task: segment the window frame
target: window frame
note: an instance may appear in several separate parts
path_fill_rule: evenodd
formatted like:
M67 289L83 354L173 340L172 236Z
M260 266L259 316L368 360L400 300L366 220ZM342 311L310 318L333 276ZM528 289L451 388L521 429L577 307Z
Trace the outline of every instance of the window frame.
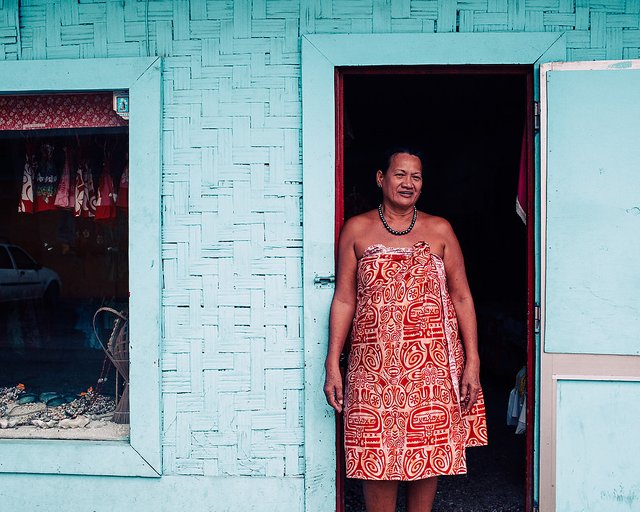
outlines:
M161 309L161 120L162 114L161 59L157 57L133 58L0 62L0 94L51 93L104 91L128 91L132 109L129 120L129 195L136 200L129 203L129 262L130 402L131 420L129 441L103 441L31 439L0 439L0 472L158 477L162 474L160 344L162 338Z

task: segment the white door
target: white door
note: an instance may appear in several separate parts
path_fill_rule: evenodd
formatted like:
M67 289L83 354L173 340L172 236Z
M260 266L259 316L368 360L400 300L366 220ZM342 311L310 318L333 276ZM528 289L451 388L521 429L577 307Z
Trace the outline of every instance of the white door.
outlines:
M640 61L618 61L549 63L541 66L541 269L542 289L541 304L542 336L540 387L540 511L640 511L640 325Z

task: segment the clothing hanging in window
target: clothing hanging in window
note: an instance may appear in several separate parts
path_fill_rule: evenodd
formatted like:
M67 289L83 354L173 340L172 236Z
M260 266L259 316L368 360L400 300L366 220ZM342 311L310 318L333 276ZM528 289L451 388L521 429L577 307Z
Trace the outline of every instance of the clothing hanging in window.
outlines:
M71 172L70 167L71 149L67 145L64 149L65 159L61 176L59 181L58 188L54 203L56 207L64 209L73 209L74 207L75 193L71 184Z
M42 158L40 162L36 176L36 192L35 211L38 212L54 210L56 207L54 203L58 187L58 175L53 158L55 149L53 145L44 143L41 147Z
M92 218L99 220L107 220L116 219L118 208L128 209L128 161L117 160L119 165L125 165L121 175L116 174L118 188L116 189L112 168L114 160L109 156L105 157L101 164L96 161L94 144L83 144L76 148L66 144L63 150L63 161L52 143L26 143L26 152L18 205L18 213L34 213L57 210L72 210L75 217ZM94 182L94 173L92 167L97 164L103 167L97 182L97 188Z
M77 217L94 217L96 209L96 200L93 182L93 176L88 159L79 148L75 184L75 191L74 214Z
M128 176L129 172L128 163L128 159L127 161L120 179L118 192L117 197L116 206L122 208L128 208L128 187L129 183Z
M110 172L110 159L105 159L102 172L99 181L96 204L95 216L96 220L111 220L116 218L116 201L113 181Z
M36 148L33 143L28 143L26 146L25 165L24 166L20 199L18 207L18 212L23 213L34 213L34 180L37 169L37 159Z

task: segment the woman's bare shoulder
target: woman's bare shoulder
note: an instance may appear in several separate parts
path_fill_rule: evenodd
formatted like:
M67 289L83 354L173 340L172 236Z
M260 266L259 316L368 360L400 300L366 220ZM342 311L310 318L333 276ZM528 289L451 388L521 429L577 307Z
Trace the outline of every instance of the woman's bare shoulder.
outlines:
M451 225L445 218L430 214L422 212L420 212L420 216L422 221L427 228L436 232L443 235L448 234L453 232Z
M365 232L371 228L371 226L377 218L377 210L373 210L353 216L346 221L342 229L342 236L357 236Z

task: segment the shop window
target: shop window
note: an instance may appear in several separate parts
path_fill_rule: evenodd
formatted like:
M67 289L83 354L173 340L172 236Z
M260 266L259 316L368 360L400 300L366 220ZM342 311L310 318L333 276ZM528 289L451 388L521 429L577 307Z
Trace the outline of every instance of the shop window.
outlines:
M113 335L119 334L125 347L128 336L126 325L129 314L128 299L128 126L111 108L111 95L106 92L80 95L8 96L0 98L3 111L0 122L0 245L8 257L0 281L0 404L0 438L104 439L127 439L129 432L127 360L114 361ZM46 129L14 129L47 124ZM80 110L83 117L73 119Z
M160 112L160 58L0 62L0 205L0 472L154 476L161 474L159 349L160 337Z

